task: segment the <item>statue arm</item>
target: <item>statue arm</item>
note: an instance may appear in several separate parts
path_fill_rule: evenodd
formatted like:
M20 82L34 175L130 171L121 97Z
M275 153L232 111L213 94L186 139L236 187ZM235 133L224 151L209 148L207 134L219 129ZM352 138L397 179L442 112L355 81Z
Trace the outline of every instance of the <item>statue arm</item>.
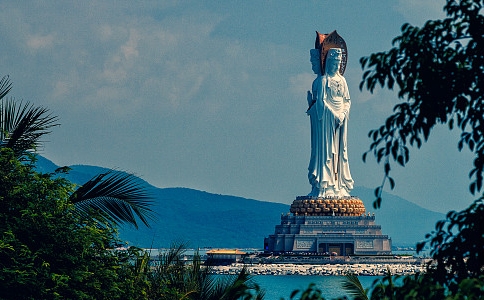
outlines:
M308 109L309 110L314 103L316 101L313 98L313 96L311 92L312 91L307 91L307 95Z
M351 105L351 101L349 99L345 99L344 102L344 108L343 112L345 115L346 118L349 114L350 109Z
M348 88L347 83L344 77L343 76L344 88L344 94L343 99L344 103L344 107L343 111L345 115L345 117L348 117L350 110L351 106L351 102Z
M323 108L324 104L322 102L324 95L323 96L324 93L322 87L322 80L321 76L317 76L313 82L312 85L312 96L311 101L312 105L309 107L308 111L313 107L315 107L317 119L321 119L324 107ZM309 100L309 91L308 93L308 102Z

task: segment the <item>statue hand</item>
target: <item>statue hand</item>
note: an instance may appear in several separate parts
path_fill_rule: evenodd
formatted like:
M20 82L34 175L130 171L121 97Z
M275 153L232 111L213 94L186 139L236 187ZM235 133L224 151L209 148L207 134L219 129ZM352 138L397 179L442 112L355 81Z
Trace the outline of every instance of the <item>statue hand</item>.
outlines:
M309 90L307 93L307 96L308 106L310 106L312 102L312 94Z
M344 121L345 117L345 114L344 113L340 113L338 117L339 125L342 125Z

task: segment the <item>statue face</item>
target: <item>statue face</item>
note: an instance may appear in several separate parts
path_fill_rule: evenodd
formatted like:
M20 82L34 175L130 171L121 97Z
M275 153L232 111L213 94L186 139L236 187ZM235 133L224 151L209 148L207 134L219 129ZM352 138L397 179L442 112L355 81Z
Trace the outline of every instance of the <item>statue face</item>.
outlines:
M317 57L311 56L311 58L310 60L312 65L312 69L315 74L320 74L321 72L320 61Z
M340 60L332 59L327 59L326 62L326 73L331 76L333 76L338 72L340 68L341 62Z

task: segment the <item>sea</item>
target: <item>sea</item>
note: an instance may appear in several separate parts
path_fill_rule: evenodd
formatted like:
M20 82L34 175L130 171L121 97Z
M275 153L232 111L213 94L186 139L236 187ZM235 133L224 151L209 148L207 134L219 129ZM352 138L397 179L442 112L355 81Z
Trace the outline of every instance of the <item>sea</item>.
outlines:
M301 293L303 291L308 287L310 283L314 283L322 292L324 299L328 300L346 296L350 299L352 299L342 288L342 282L345 277L343 276L318 276L296 275L255 275L254 280L260 287L265 290L265 300L271 300L290 299L291 294L294 290L298 290L302 291L293 299L300 299ZM359 280L364 288L370 288L375 280L380 280L383 276L359 276Z

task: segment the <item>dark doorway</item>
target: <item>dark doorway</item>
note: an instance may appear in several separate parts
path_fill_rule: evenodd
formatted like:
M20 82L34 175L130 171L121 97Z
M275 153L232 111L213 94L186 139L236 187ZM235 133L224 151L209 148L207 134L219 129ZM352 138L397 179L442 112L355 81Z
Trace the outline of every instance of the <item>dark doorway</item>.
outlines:
M329 243L328 246L328 251L331 255L335 255L339 256L343 255L343 251L344 249L342 246L344 245L341 243Z
M344 251L345 249L344 254L346 256L355 254L354 253L354 244L352 243L344 243Z
M325 254L323 253L328 253L328 247L327 243L319 243L318 248L318 253Z

